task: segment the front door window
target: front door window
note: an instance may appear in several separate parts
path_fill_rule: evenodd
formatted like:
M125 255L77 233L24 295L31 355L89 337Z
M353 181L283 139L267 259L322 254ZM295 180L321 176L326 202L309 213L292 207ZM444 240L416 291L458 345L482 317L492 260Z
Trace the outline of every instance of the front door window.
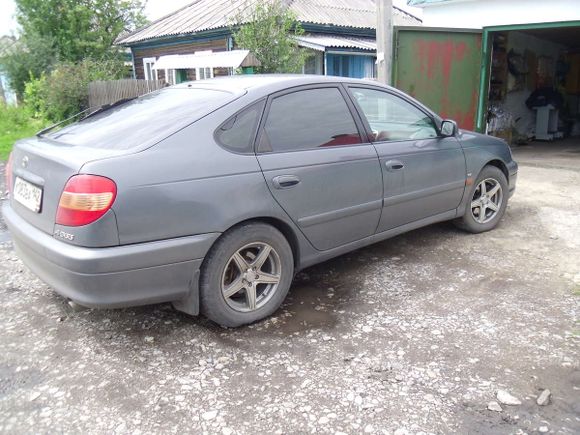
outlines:
M388 92L365 88L351 88L352 93L360 106L373 132L375 141L380 142L388 141L415 140L435 138L438 134L433 121L426 113L399 97Z

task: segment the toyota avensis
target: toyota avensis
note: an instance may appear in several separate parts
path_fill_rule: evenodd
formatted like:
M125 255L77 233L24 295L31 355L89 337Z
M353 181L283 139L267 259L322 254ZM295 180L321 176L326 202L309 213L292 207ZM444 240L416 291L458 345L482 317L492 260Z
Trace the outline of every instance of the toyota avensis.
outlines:
M256 321L272 314L283 303L296 271L353 250L435 222L452 220L469 232L477 233L493 229L502 217L516 184L517 166L505 141L458 129L453 121L444 120L415 100L397 90L368 81L318 76L239 76L178 85L93 112L80 121L61 128L49 130L15 144L6 173L11 197L1 207L19 256L40 277L64 297L87 307L122 307L171 301L177 309L193 315L201 313L221 325L232 327Z

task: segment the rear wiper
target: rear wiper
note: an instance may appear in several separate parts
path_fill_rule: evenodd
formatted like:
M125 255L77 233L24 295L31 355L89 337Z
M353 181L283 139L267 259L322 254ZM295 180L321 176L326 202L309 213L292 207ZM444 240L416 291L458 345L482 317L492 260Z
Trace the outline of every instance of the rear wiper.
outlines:
M132 97L119 100L114 103L108 104L103 105L96 109L91 112L92 107L85 110L75 114L68 118L64 120L49 126L36 133L36 137L41 137L45 134L59 126L83 115L88 114L81 119L82 120L89 118L97 114L135 99L139 97Z

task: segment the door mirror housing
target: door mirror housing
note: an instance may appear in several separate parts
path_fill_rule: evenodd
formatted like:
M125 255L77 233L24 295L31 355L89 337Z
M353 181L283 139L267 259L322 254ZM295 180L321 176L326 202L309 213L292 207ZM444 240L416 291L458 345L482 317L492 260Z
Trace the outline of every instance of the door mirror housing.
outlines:
M458 131L458 127L456 122L452 120L445 120L441 122L440 132L440 136L443 137L452 137L456 135Z

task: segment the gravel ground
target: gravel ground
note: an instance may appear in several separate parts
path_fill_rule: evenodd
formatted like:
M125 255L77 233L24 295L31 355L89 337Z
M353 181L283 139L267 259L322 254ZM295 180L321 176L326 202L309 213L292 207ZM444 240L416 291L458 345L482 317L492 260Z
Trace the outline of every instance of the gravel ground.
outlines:
M246 328L223 330L201 318L188 317L165 305L110 311L75 311L28 271L17 258L7 237L0 245L0 298L4 312L0 318L0 433L225 433L453 433L580 433L579 307L580 291L580 154L569 155L576 159L570 170L535 166L521 166L518 190L497 230L481 235L467 235L446 224L430 226L305 270L296 278L285 306L272 318ZM522 402L518 405L502 405L496 396L501 389ZM539 406L535 400L545 388L552 392L548 405Z

